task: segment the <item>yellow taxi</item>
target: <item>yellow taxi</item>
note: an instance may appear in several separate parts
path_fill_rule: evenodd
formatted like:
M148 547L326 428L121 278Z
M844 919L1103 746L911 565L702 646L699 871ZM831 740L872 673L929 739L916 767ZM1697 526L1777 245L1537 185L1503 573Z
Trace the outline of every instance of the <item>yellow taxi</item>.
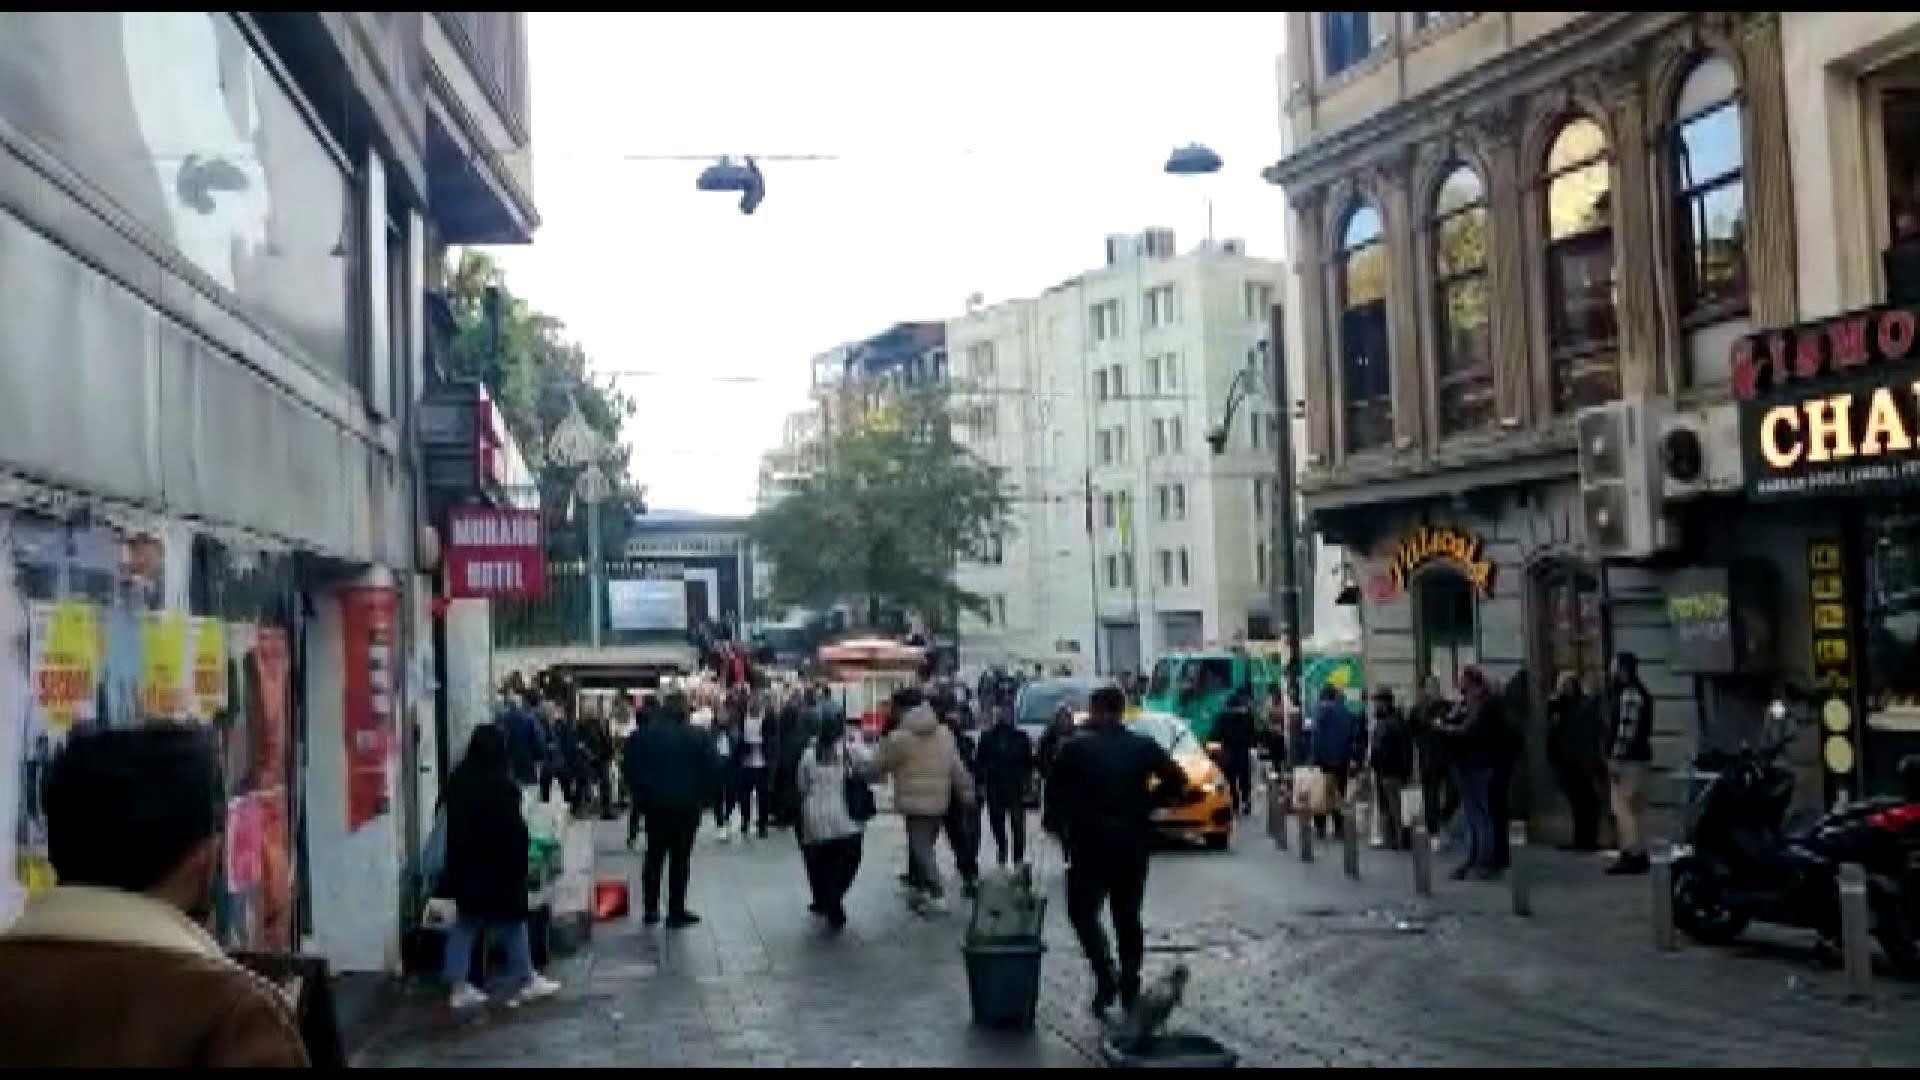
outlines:
M1202 841L1211 850L1224 850L1230 847L1235 825L1234 809L1227 778L1204 746L1196 739L1186 720L1174 714L1152 710L1129 709L1126 721L1129 730L1153 740L1169 753L1185 773L1190 789L1199 797L1158 809L1154 818L1156 829L1165 837Z

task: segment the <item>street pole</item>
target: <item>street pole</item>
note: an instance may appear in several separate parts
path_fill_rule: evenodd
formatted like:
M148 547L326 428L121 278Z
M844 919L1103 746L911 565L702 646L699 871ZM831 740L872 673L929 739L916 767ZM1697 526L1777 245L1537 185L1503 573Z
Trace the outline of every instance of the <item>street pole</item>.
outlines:
M603 605L602 584L602 545L600 511L600 498L591 498L587 500L589 581L590 597L589 609L591 622L589 638L593 648L598 649L602 643Z
M1273 377L1278 414L1281 420L1279 436L1275 441L1277 471L1274 535L1279 554L1278 586L1275 596L1285 656L1287 692L1304 715L1308 705L1303 696L1300 627L1300 597L1293 405L1284 339L1284 308L1275 304L1269 311L1269 355L1274 367Z

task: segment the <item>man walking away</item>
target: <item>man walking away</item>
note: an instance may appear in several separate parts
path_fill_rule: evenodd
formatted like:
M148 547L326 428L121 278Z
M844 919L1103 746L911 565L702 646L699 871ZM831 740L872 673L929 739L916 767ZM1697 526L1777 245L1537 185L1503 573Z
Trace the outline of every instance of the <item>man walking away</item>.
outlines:
M510 687L506 693L506 708L502 718L511 758L515 780L522 788L538 785L547 754L545 734L536 712L535 699L526 691Z
M1411 723L1396 703L1391 689L1382 686L1373 693L1374 713L1372 726L1370 759L1375 779L1375 791L1385 844L1390 849L1402 849L1408 846L1408 831L1402 816L1402 794L1413 773L1415 753Z
M1014 721L1011 710L995 710L996 721L981 737L976 756L978 774L984 791L989 823L996 844L998 865L1004 868L1009 864L1009 831L1011 835L1012 862L1023 865L1026 860L1027 825L1025 797L1031 783L1035 761L1033 741Z
M1347 825L1344 809L1349 779L1356 759L1364 748L1362 728L1339 688L1328 684L1322 690L1308 741L1309 760L1325 777L1328 814L1315 816L1316 831L1323 836L1327 833L1327 818L1331 817L1334 835L1342 835Z
M979 856L982 839L982 807L977 780L969 780L969 797L951 799L944 820L944 827L962 883L963 896L970 899L978 894ZM978 778L977 740L951 694L943 694L935 705L936 713L953 735L963 770L969 778Z
M891 776L895 805L905 822L909 847L909 884L912 906L921 913L936 912L944 907L944 895L934 851L947 813L953 801L973 798L973 783L964 766L952 732L939 719L917 690L909 688L896 693L894 704L900 723L881 745L874 771Z
M658 721L660 714L657 699L650 694L643 702L635 717L635 725L621 749L620 763L621 777L628 799L627 848L632 851L637 844L644 815L636 792L639 786L644 746L643 737L646 731Z
M1620 848L1618 859L1606 872L1617 876L1648 873L1650 864L1643 833L1645 789L1651 758L1651 734L1653 723L1653 700L1640 676L1637 655L1623 651L1618 654L1609 697L1609 769L1612 791L1612 802Z
M1150 817L1155 808L1179 801L1188 792L1183 771L1155 741L1128 731L1123 722L1127 699L1116 686L1096 689L1090 701L1091 714L1084 732L1061 746L1047 790L1044 824L1060 840L1068 855L1067 891L1069 916L1093 971L1096 989L1092 1011L1103 1015L1117 1000L1127 1008L1138 998L1144 952L1142 909L1154 834ZM1119 959L1118 974L1101 920L1101 908L1110 906Z
M211 913L224 813L219 769L212 745L201 731L167 724L120 730L75 732L51 768L44 791L50 854L60 885L35 897L0 942L0 1069L103 1068L305 1067L310 1063L291 1009L277 989L228 958L204 926Z
M1251 693L1244 687L1236 690L1221 715L1213 733L1223 758L1222 768L1228 782L1235 811L1242 818L1252 813L1253 764L1254 747L1257 739L1257 725Z
M649 926L660 922L659 894L663 867L668 872L668 927L683 928L701 921L687 906L691 854L701 815L718 788L719 763L708 735L689 726L687 699L677 692L668 699L662 718L636 734L635 739L640 745L634 797L646 820L647 849L643 865L644 920Z

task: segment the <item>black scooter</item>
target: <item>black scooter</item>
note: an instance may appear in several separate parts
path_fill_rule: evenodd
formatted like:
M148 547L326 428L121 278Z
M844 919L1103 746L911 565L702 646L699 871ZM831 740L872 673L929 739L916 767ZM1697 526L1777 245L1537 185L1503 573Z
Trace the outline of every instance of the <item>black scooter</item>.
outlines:
M1715 946L1731 942L1753 921L1811 929L1820 935L1823 952L1832 950L1839 937L1838 869L1847 863L1861 866L1866 876L1873 933L1896 968L1920 974L1920 803L1890 798L1867 800L1835 809L1804 829L1789 832L1783 824L1795 787L1793 773L1778 762L1787 738L1756 750L1703 754L1694 765L1709 780L1692 806L1685 844L1675 846L1671 877L1674 924L1695 941Z

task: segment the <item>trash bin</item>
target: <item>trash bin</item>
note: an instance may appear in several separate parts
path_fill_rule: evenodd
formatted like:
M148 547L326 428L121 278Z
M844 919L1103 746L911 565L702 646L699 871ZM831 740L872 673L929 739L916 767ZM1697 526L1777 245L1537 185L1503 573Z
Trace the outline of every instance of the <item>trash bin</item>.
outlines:
M1237 1055L1212 1038L1200 1034L1176 1032L1157 1036L1145 1048L1134 1051L1121 1050L1111 1039L1103 1041L1102 1054L1106 1064L1113 1068L1237 1068Z
M1040 990L1041 965L1046 945L1037 938L1023 940L1008 939L971 942L963 946L974 1023L984 1027L1029 1031L1034 1026Z

